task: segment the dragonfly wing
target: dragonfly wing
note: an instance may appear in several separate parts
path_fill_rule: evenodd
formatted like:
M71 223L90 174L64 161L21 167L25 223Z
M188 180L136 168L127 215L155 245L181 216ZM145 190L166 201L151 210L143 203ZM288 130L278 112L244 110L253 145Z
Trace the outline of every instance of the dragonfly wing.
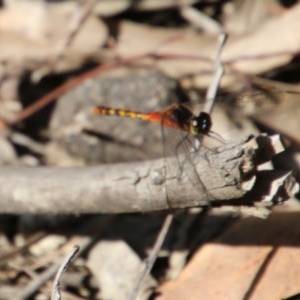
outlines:
M209 197L207 190L195 165L198 156L201 155L201 147L196 152L194 146L195 140L189 134L177 129L172 129L162 126L163 142L163 149L165 160L166 182L166 192L170 207L177 201L184 203L184 199L177 199L178 189L186 190L185 196L190 200L193 196L195 199L195 206L201 204L207 204L205 203ZM207 199L204 202L203 199Z

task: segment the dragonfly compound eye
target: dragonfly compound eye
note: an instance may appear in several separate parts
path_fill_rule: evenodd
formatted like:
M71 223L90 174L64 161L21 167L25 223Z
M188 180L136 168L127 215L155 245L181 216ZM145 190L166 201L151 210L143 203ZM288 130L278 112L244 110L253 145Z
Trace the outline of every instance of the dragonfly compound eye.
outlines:
M196 119L198 124L198 129L199 133L206 134L208 134L211 128L212 124L211 118L209 114L202 111Z

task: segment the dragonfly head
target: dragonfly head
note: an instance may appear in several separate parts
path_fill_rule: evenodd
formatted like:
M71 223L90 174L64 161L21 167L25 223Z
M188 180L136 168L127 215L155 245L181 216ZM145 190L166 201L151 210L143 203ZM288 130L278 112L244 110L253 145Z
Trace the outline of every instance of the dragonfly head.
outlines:
M190 134L194 135L203 134L208 134L210 131L212 124L211 118L209 114L205 112L201 112L198 117L194 117L191 121L190 132Z

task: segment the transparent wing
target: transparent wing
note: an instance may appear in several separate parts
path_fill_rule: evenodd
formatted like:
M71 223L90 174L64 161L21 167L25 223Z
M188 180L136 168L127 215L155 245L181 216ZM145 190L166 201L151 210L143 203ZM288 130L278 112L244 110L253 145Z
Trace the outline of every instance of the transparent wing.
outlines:
M195 205L206 204L202 199L209 199L210 196L201 179L202 174L198 171L195 164L199 159L202 154L202 146L198 149L195 148L195 138L191 136L187 133L177 129L172 129L162 126L163 151L165 159L166 183L166 191L170 207L176 203L176 208L178 204L175 201L184 202L184 199L177 199L178 189L185 190L186 197L190 199L195 197Z

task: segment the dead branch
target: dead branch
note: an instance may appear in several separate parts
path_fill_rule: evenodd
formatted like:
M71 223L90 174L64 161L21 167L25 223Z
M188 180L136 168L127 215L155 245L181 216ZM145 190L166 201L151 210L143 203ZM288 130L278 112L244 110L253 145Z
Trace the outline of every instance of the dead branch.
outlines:
M224 204L230 205L229 200L242 198L252 189L258 174L257 165L268 160L282 150L278 136L272 137L251 138L240 142L226 144L216 149L205 151L194 161L207 192L200 193L183 174L181 180L185 183L180 185L176 176L164 176L165 163L163 159L142 162L117 164L80 168L68 168L42 167L38 168L22 167L1 167L0 172L0 213L13 213L17 214L30 213L34 214L81 213L109 213L142 212L199 206ZM239 204L251 205L255 201L261 201L267 199L270 204L282 186L278 186L276 191L271 186L274 179L272 175L264 179L265 189L259 183L256 190L251 192L255 197ZM171 192L172 198L168 199L166 189L166 184ZM171 163L177 164L176 158L170 158Z

